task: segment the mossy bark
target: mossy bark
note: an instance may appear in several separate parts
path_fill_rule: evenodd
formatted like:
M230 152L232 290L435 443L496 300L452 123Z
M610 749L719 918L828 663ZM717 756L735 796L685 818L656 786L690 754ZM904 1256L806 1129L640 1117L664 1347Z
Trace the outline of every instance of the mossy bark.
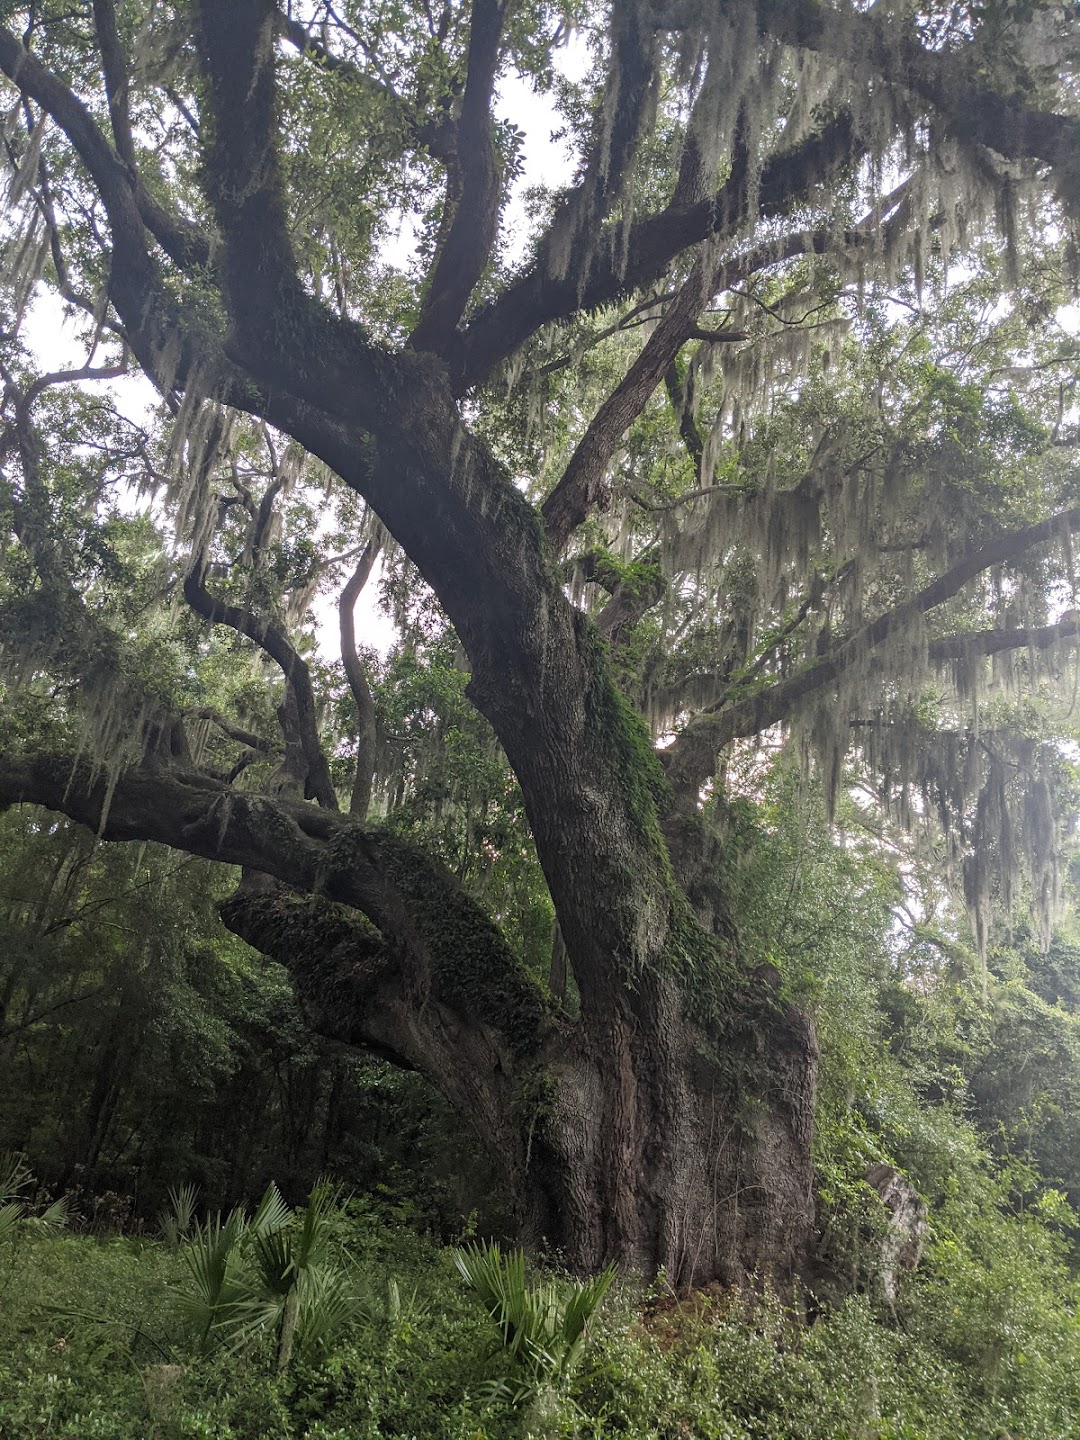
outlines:
M684 947L665 975L643 975L600 1020L571 1022L547 1006L510 955L473 934L473 951L431 971L424 994L402 983L402 971L376 932L344 906L245 887L222 907L225 921L236 933L289 967L314 1027L344 1043L361 1045L402 1066L419 1070L463 1115L500 1168L526 1240L556 1254L573 1270L592 1272L613 1258L646 1275L662 1272L679 1287L716 1280L790 1285L800 1267L813 1217L809 1155L816 1049L811 1023L778 999L769 974L742 976L731 966L718 971L711 946L704 945L697 973ZM452 954L455 926L447 926L447 958Z

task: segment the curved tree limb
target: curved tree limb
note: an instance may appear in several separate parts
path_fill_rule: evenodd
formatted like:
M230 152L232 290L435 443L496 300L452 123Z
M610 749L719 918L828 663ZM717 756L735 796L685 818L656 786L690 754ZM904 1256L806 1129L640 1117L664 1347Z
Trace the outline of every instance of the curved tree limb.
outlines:
M355 606L368 580L381 549L381 540L373 539L368 542L339 598L339 627L342 659L357 713L358 730L356 768L349 809L351 814L361 821L365 818L370 804L375 765L376 719L374 700L365 670L357 651L355 629Z
M213 624L222 624L246 636L266 652L282 670L286 683L286 717L294 719L303 758L303 782L322 806L335 811L339 807L330 777L329 768L318 738L316 705L308 667L288 638L283 628L243 608L214 597L205 586L205 561L199 561L184 580L184 597L195 611ZM287 751L289 746L289 725L285 724Z
M514 1126L513 1087L517 1067L564 1028L487 916L434 861L400 839L313 806L233 790L196 772L127 770L111 779L78 755L54 753L17 756L0 754L0 810L21 803L39 804L87 826L105 840L150 840L218 862L243 865L279 880L287 890L240 892L222 908L230 928L292 970L305 1001L341 1041L368 1046L402 1064L422 1071L466 1110L471 1095L484 1136L505 1155L518 1153L507 1141L507 1127ZM471 953L466 962L457 956L462 934L468 932Z
M427 285L427 293L409 343L416 349L441 352L463 314L468 301L489 260L498 229L500 177L492 134L491 107L506 9L505 0L472 0L467 72L453 156L449 161L444 206L450 219Z

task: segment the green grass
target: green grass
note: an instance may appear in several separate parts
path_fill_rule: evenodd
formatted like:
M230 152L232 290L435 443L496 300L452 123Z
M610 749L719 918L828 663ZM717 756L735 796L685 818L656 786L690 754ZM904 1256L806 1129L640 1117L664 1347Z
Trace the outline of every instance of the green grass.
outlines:
M283 1374L271 1335L201 1356L178 1293L185 1284L184 1250L154 1241L25 1235L0 1251L0 1440L93 1440L467 1440L627 1436L639 1440L962 1440L1069 1440L1080 1435L1080 1334L1066 1279L1050 1284L1036 1254L1031 1275L986 1263L952 1243L940 1245L895 1316L856 1296L810 1327L772 1300L751 1303L717 1292L680 1303L659 1293L647 1298L626 1282L615 1286L588 1327L582 1361L561 1383L514 1405L492 1384L507 1373L498 1328L456 1271L453 1251L355 1210L339 1220L333 1243L358 1297L350 1321L332 1345L310 1359L299 1353Z

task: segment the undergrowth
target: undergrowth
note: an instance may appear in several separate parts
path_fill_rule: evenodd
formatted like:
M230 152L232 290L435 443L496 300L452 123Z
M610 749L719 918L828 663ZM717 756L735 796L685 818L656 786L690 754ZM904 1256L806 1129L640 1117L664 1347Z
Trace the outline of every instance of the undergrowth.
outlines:
M856 1293L812 1320L769 1297L752 1301L715 1289L678 1300L660 1284L647 1293L624 1279L607 1295L587 1326L579 1364L555 1368L552 1385L508 1387L505 1339L484 1303L461 1282L455 1253L352 1202L336 1210L325 1252L348 1275L356 1302L331 1345L299 1351L286 1369L269 1327L207 1351L188 1321L186 1245L139 1238L78 1237L31 1230L0 1252L0 1437L129 1440L511 1440L625 1436L646 1440L798 1440L1063 1440L1080 1436L1080 1328L1074 1311L1077 1294L1049 1218L997 1221L987 1211L981 1250L964 1211L940 1212L929 1256L894 1308ZM529 1275L538 1292L572 1298L575 1289L557 1276Z

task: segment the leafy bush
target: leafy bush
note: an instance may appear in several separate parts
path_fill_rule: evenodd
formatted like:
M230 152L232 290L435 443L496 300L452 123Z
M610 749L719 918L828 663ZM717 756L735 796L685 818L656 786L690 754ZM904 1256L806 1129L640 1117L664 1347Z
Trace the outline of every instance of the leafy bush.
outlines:
M981 1191L965 1190L934 1208L931 1250L892 1314L867 1295L854 1295L813 1322L771 1297L750 1299L717 1289L680 1299L659 1288L649 1296L627 1281L612 1284L603 1303L559 1277L527 1278L519 1257L480 1247L448 1252L414 1231L388 1225L357 1204L328 1208L321 1263L339 1265L356 1303L326 1343L303 1343L301 1324L288 1366L280 1371L282 1304L248 1331L247 1297L261 1285L252 1240L222 1247L233 1257L218 1288L207 1284L212 1342L204 1350L192 1311L178 1295L191 1290L198 1235L178 1250L156 1241L26 1233L13 1266L0 1273L0 1434L5 1439L194 1440L527 1440L613 1440L993 1440L1006 1433L1029 1440L1075 1440L1080 1433L1080 1330L1061 1214L1034 1201L1022 1218L1006 1213L1001 1198L1023 1178L985 1172ZM304 1207L275 1231L270 1204L260 1227L297 1261L319 1252L304 1237ZM470 1255L485 1293L465 1290L458 1261ZM226 1217L201 1225L203 1236L230 1231ZM588 1354L581 1363L582 1315L588 1323Z

